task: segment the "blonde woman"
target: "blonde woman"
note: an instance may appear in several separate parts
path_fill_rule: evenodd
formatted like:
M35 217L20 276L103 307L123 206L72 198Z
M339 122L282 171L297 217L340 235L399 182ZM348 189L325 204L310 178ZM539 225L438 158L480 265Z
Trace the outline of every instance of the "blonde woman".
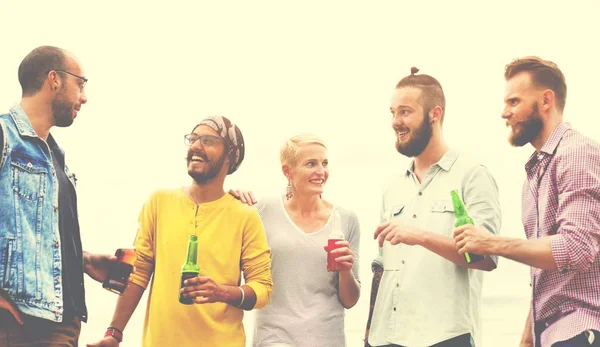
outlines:
M344 331L344 310L355 305L359 298L360 292L358 259L360 234L358 218L355 214L322 198L329 175L327 148L321 139L311 134L305 134L291 137L281 148L280 158L283 172L288 181L286 194L278 197L259 201L256 205L263 222L271 250L272 276L274 285L270 304L256 312L253 347L283 346L342 347L346 345ZM340 271L328 272L326 267L327 257L324 247L327 243L336 215L339 219L344 240L337 243L342 247L333 251ZM251 204L255 200L250 192L230 191L243 201Z

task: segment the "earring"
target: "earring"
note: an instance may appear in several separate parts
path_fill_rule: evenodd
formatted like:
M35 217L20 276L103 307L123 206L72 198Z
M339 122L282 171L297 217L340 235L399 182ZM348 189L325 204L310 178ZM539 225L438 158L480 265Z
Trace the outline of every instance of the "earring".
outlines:
M291 181L288 181L288 184L286 188L286 199L289 200L292 198L293 194L292 195L292 190Z

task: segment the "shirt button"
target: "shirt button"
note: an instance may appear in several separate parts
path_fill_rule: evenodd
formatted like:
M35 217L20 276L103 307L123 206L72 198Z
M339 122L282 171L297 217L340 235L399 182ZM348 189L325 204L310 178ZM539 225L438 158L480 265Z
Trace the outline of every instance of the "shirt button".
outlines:
M418 195L421 196L422 196L422 192L419 192Z
M396 287L399 287L399 284L397 282Z
M417 215L415 214L414 213L413 218L417 218Z
M395 308L394 306L393 311L396 311L396 307Z
M400 262L403 264L405 264L405 261L403 260Z

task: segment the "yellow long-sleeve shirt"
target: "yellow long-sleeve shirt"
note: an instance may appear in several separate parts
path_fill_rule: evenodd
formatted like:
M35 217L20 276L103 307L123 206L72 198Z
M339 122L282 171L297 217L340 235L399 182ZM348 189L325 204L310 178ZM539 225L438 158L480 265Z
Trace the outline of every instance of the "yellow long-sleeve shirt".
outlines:
M136 273L132 275L133 283L145 288L151 283L143 332L143 347L186 346L230 346L241 347L245 345L245 334L242 322L243 310L223 303L184 305L179 303L181 268L185 261L189 236L195 231L198 238L198 262L201 275L210 277L220 284L240 286L242 271L246 285L254 290L257 296L256 308L261 308L269 302L272 286L270 263L270 252L261 220L255 209L240 202L228 194L215 201L199 205L196 218L197 205L184 194L183 189L157 191L143 207L139 219L139 227L135 242L137 252Z

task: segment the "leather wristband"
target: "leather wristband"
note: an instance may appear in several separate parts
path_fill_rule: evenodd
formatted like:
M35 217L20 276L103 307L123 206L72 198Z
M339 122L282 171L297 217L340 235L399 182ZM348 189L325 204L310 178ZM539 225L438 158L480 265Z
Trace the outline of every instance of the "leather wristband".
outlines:
M116 339L119 343L122 342L123 338L123 333L120 329L113 327L108 327L105 333L104 337L110 336Z

